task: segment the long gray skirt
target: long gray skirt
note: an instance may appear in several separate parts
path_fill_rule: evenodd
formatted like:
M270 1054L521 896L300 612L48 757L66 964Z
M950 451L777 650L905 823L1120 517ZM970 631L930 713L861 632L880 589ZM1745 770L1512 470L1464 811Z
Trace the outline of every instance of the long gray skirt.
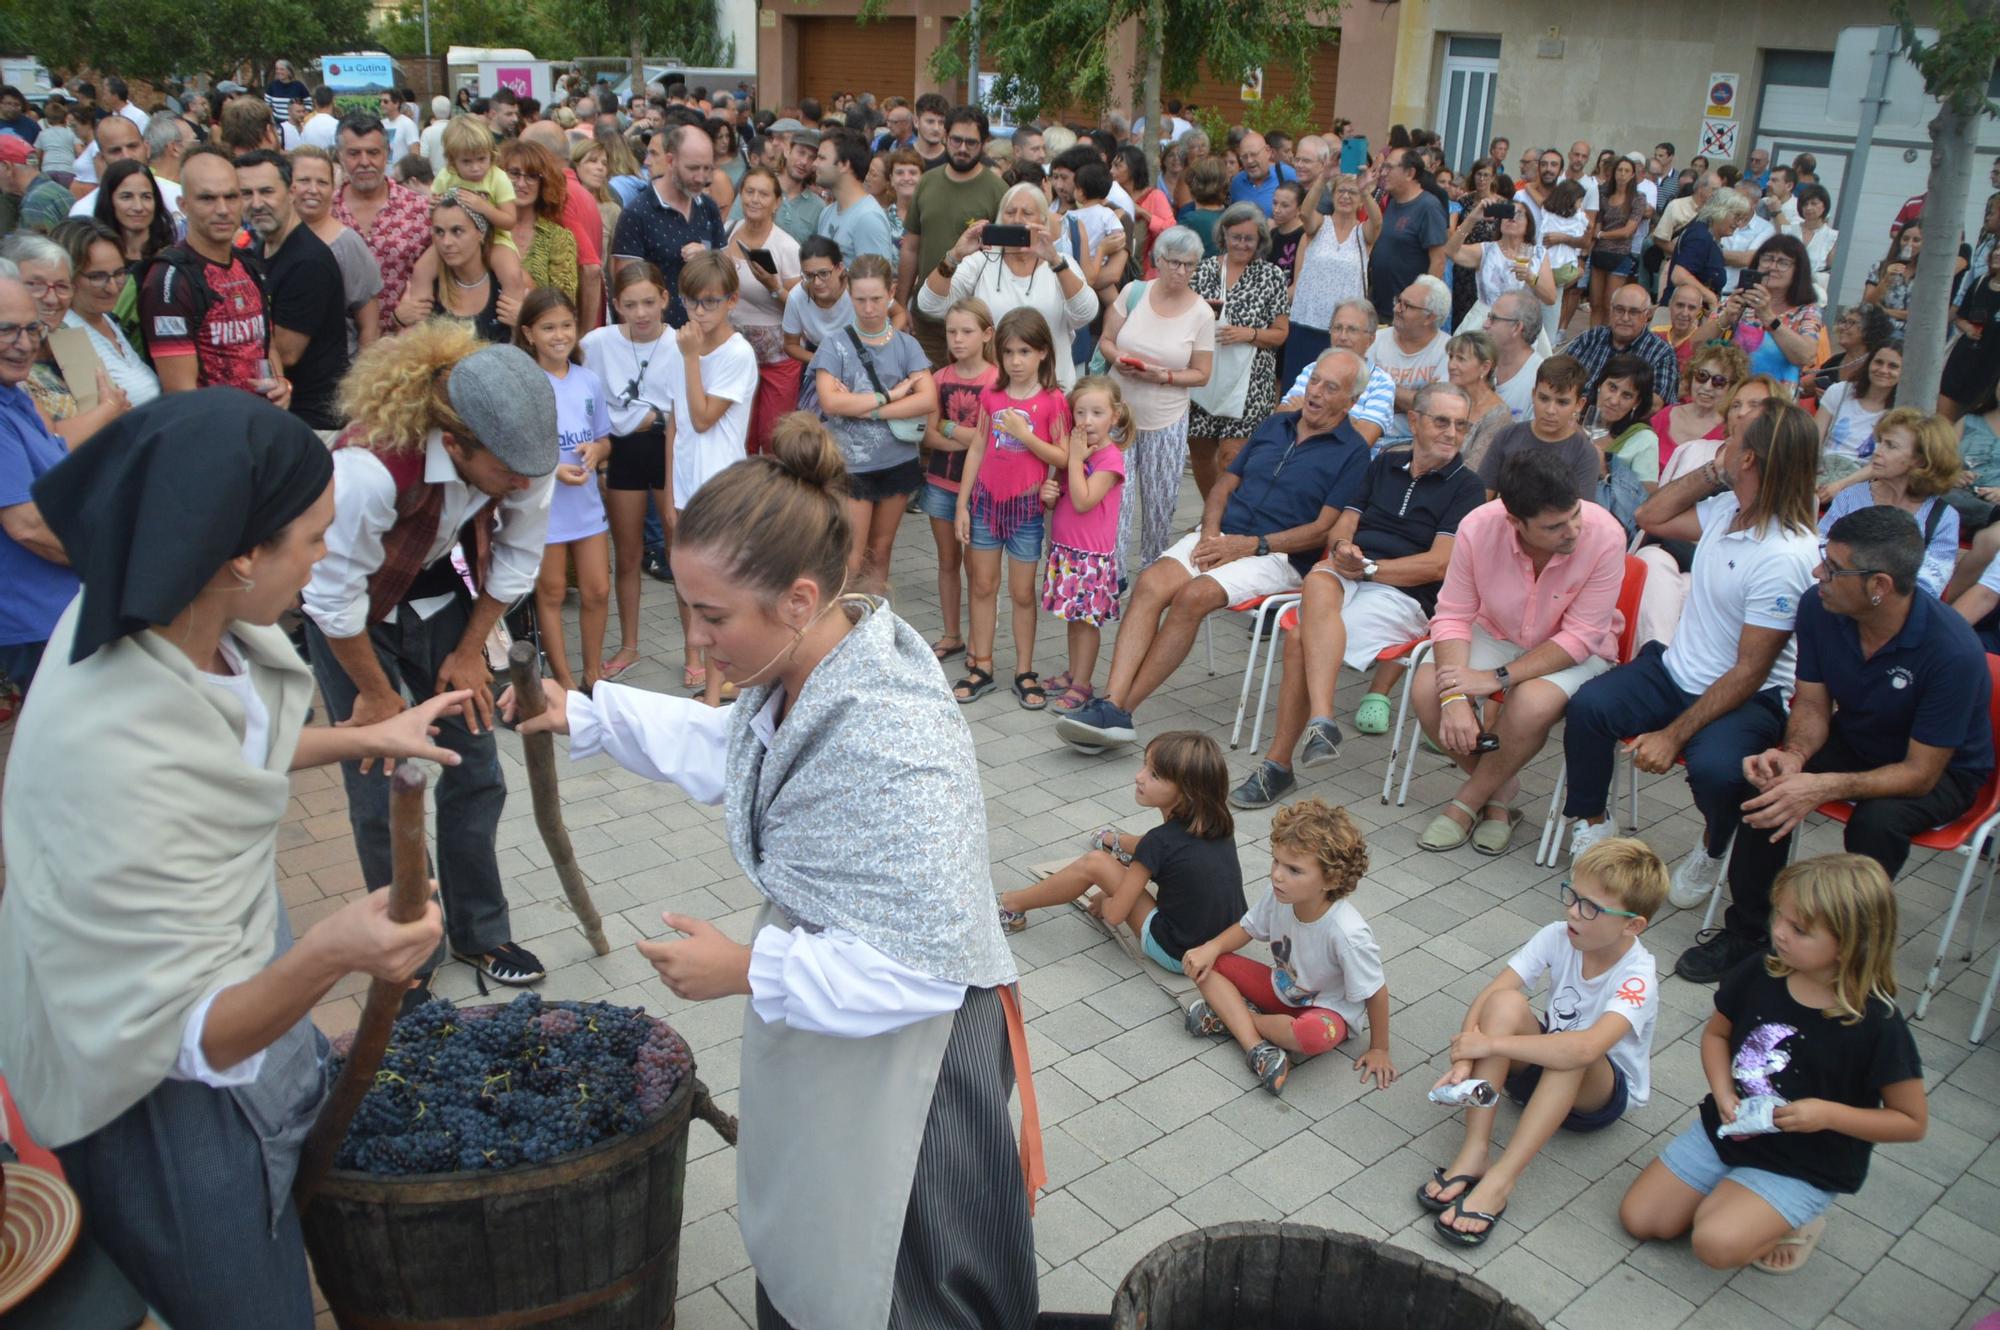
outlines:
M262 1155L256 1134L229 1092L186 1081L168 1080L101 1130L55 1151L81 1203L86 1228L143 1297L176 1330L252 1327L262 1330L311 1330L314 1319L305 1251L298 1217L289 1200L272 1231Z
M1004 1010L997 990L973 988L954 1020L921 1143L897 1264L889 1330L1023 1330L1035 1323L1039 1299L1031 1224L1009 1104L1014 1078ZM757 1330L794 1330L769 1302L760 1283L757 1290Z

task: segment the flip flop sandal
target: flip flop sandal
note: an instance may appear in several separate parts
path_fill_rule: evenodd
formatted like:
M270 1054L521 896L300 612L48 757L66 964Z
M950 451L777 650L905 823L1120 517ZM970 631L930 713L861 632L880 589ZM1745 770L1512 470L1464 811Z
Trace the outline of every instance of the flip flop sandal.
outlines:
M1480 1179L1473 1175L1455 1175L1447 1178L1440 1167L1433 1167L1433 1180L1439 1191L1461 1183L1465 1184L1458 1196L1448 1200L1441 1200L1425 1191L1422 1185L1415 1192L1420 1207L1431 1213L1438 1214L1448 1209L1475 1186Z
M1444 852L1460 848L1471 839L1479 818L1479 811L1455 798L1448 803L1467 815L1471 822L1462 826L1441 812L1434 818L1418 841L1419 848L1430 852Z
M943 638L931 645L934 657L941 662L948 661L964 654L966 650L966 641L962 638Z
M1483 819L1477 823L1470 837L1473 847L1478 853L1491 857L1503 856L1510 847L1511 840L1524 815L1519 809L1507 808L1505 820ZM1488 804L1489 808L1501 805Z
M966 675L953 685L953 699L962 706L974 701L997 688L997 682L991 670L969 664Z
M1780 1239L1772 1251L1793 1246L1799 1250L1796 1259L1787 1266L1773 1266L1768 1264L1769 1254L1751 1263L1754 1269L1771 1276L1787 1276L1796 1274L1802 1270L1817 1247L1825 1231L1826 1221L1823 1215Z
M1048 705L1047 691L1042 685L1037 674L1027 670L1014 676L1012 690L1021 708L1034 712L1044 711Z
M1387 733L1393 717L1389 696L1381 693L1370 693L1365 695L1354 714L1353 723L1357 732L1369 735L1382 735Z
M1466 1210L1462 1208L1463 1193L1460 1198L1450 1203L1436 1215L1433 1224L1436 1235L1447 1244L1467 1248L1476 1248L1484 1245L1505 1213L1507 1207L1503 1206L1497 1212L1489 1213ZM1458 1217L1485 1221L1486 1227L1476 1232L1464 1232L1454 1228L1451 1218L1455 1211Z
M1063 690L1051 705L1058 712L1073 713L1095 697L1093 686L1086 684L1071 684ZM1053 688L1053 681L1048 682Z
M637 663L640 658L636 654L633 659L617 664L608 665L603 673L602 678L607 680L614 679Z

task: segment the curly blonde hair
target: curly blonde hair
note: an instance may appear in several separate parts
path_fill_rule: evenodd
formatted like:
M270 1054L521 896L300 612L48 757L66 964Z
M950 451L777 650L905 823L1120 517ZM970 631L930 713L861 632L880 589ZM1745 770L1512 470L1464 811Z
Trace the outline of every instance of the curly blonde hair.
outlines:
M468 325L455 320L431 319L394 337L380 339L358 355L339 389L340 408L357 432L356 440L381 453L421 451L432 428L441 429L470 439L471 433L449 402L445 386L451 368L486 344Z
M1354 893L1370 863L1363 835L1345 808L1312 797L1284 807L1274 816L1269 837L1272 848L1285 848L1311 856L1317 863L1328 888L1327 900L1336 902Z

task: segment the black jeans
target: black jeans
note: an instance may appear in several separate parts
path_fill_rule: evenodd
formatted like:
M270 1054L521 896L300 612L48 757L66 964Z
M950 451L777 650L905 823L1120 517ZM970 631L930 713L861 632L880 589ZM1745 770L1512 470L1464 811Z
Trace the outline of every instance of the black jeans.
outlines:
M495 838L507 795L493 731L472 735L461 716L449 713L439 718L437 744L462 755L460 765L443 767L433 793L436 810L437 875L444 905L446 935L453 950L466 955L482 955L511 940L507 904L497 865ZM448 655L458 646L469 616L469 602L461 596L425 621L405 604L390 620L370 625L369 636L391 685L419 700L437 692L436 674ZM355 761L340 765L365 885L372 891L388 885L393 875L389 832L389 781L379 762L364 776ZM336 659L317 623L307 623L310 658L333 724L351 715L359 690Z
M1948 768L1929 792L1916 797L1867 799L1857 802L1844 830L1844 849L1875 859L1893 881L1907 861L1913 837L1957 818L1973 805L1985 774ZM1769 831L1744 824L1737 834L1728 871L1731 900L1724 918L1727 931L1761 945L1768 937L1771 886L1788 861L1789 836L1773 843ZM1807 772L1853 772L1871 769L1836 730L1804 766Z

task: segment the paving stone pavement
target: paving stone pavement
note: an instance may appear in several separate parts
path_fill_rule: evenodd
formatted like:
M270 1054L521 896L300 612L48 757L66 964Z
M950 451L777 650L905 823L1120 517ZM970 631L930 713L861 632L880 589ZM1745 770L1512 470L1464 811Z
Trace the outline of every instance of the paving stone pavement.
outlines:
M1334 1053L1295 1068L1281 1100L1258 1088L1234 1046L1187 1037L1173 1002L1123 949L1070 909L1043 910L1014 941L1051 1176L1034 1221L1044 1309L1104 1312L1128 1269L1156 1244L1199 1226L1237 1219L1290 1219L1385 1239L1484 1278L1558 1330L1772 1326L1929 1330L1969 1326L2000 1302L2000 1047L1968 1045L1969 1020L1995 958L1991 931L1969 967L1956 948L1927 1020L1914 1026L1930 1093L1930 1131L1923 1143L1879 1148L1864 1192L1839 1201L1820 1250L1795 1278L1708 1271L1682 1243L1637 1246L1616 1223L1625 1186L1687 1122L1705 1090L1696 1046L1712 990L1664 979L1650 1103L1594 1137L1559 1136L1530 1168L1494 1238L1475 1252L1448 1251L1434 1240L1411 1192L1455 1151L1457 1118L1425 1101L1465 1003L1522 940L1559 913L1555 892L1567 869L1535 867L1532 844L1561 758L1556 740L1524 774L1528 817L1507 857L1419 852L1415 838L1454 785L1441 758L1420 753L1407 807L1379 803L1388 741L1351 736L1339 765L1304 775L1296 793L1345 802L1368 836L1371 867L1354 901L1374 926L1387 961L1396 1085L1364 1091L1345 1056ZM574 925L531 817L518 739L502 735L511 797L499 839L516 934L550 966L545 997L638 1004L674 1022L695 1048L701 1075L726 1110L735 1108L742 998L693 1005L672 997L629 943L663 933L662 910L701 916L746 941L758 898L728 855L719 812L600 760L560 767L567 824L615 950L595 958ZM966 708L980 761L996 890L1031 881L1034 866L1081 853L1083 833L1106 822L1145 828L1130 792L1138 751L1080 756L1003 690ZM697 1124L691 1138L677 1315L682 1330L754 1326L753 1278L735 1223L733 1158L712 1131ZM361 889L336 771L300 772L280 842L281 888L297 930L332 912ZM1248 646L1246 624L1221 615L1213 626L1217 674L1206 673L1199 648L1139 715L1142 736L1192 726L1226 743ZM1962 859L1919 852L1898 888L1903 935L1898 966L1907 1009L1929 963ZM940 631L933 545L925 518L905 518L893 570L895 608L928 637ZM645 581L645 659L620 681L658 690L679 685L679 634L670 587ZM1645 779L1641 834L1671 863L1694 843L1698 825L1682 781ZM1238 845L1253 900L1269 868L1270 810L1238 814ZM1665 974L1698 927L1699 912L1670 912L1645 934ZM350 978L314 1014L330 1033L353 1027L364 982ZM1041 618L1035 664L1045 675L1064 668L1062 624ZM445 996L475 996L472 971L453 962L437 978ZM1809 853L1838 849L1838 831L1820 822L1807 835ZM1339 688L1343 722L1364 690L1350 671ZM1246 748L1229 754L1234 778L1258 760ZM1187 483L1179 516L1191 525L1200 510ZM1011 642L1001 642L1000 667L1012 673ZM1501 1111L1503 1143L1516 1114Z

